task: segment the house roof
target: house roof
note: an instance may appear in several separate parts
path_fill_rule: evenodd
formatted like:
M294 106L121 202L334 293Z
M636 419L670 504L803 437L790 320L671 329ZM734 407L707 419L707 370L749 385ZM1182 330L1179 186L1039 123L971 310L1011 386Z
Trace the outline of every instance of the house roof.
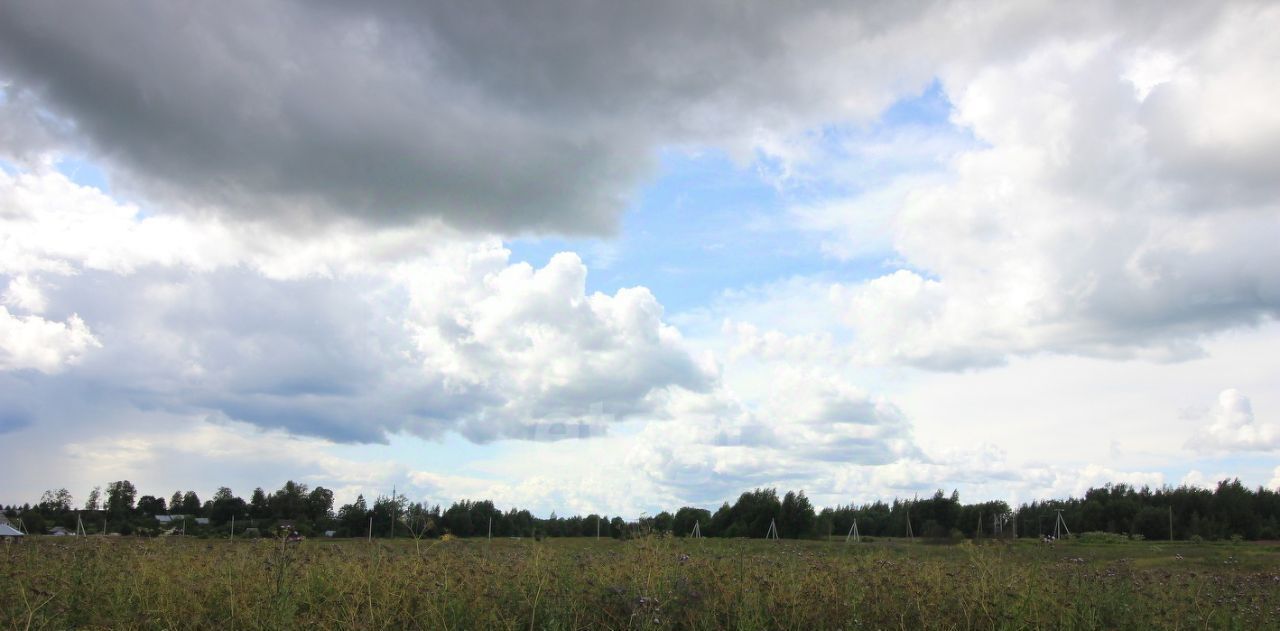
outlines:
M7 524L0 524L0 536L9 537L17 537L24 536L24 534L11 526Z

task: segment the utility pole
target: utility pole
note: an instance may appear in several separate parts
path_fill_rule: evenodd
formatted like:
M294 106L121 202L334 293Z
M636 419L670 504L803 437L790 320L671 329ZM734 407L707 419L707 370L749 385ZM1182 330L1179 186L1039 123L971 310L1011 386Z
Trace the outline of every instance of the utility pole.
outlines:
M850 529L847 535L845 540L846 544L851 541L860 542L860 535L857 526L857 522L855 517Z
M1067 536L1070 536L1070 532L1062 515L1063 509L1055 509L1056 513L1056 519L1054 527L1054 540L1060 539L1064 531Z
M1168 513L1169 517L1169 540L1172 542L1174 539L1173 516L1172 511L1172 507L1170 504Z

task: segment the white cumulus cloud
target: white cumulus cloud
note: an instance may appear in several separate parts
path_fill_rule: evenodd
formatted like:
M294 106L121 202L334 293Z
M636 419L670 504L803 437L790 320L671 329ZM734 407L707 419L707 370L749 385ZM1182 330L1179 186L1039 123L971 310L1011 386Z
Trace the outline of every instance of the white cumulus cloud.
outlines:
M1270 451L1280 449L1280 427L1272 423L1259 422L1255 417L1250 399L1236 389L1228 389L1220 392L1216 406L1209 413L1209 424L1197 430L1187 442L1187 447L1197 451L1223 451L1227 452L1250 451Z
M49 321L35 315L16 316L0 305L0 371L10 370L33 369L45 373L57 373L70 364L77 363L87 351L101 345L79 316L72 315L64 322Z

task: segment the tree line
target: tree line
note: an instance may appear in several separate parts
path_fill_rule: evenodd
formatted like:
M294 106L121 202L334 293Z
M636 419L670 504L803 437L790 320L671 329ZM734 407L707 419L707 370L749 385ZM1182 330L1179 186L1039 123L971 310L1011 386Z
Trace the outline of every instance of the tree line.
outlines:
M937 540L982 537L1038 537L1053 533L1059 512L1070 531L1111 533L1155 539L1280 539L1280 492L1262 487L1250 489L1237 479L1220 481L1214 490L1189 486L1153 488L1112 483L1088 490L1083 497L1025 503L1015 509L1002 501L962 504L956 491L948 495L940 490L926 499L901 499L815 509L803 491L779 494L772 487L748 491L714 511L694 506L632 519L596 514L540 518L523 509L499 510L492 501L460 500L447 508L409 500L403 495L376 496L370 504L362 495L335 510L332 490L291 481L272 493L257 487L246 501L224 486L203 502L194 491L175 491L171 496L137 495L136 487L126 479L93 489L79 508L66 488L46 491L38 503L4 507L4 514L37 534L59 526L73 530L79 520L89 531L147 535L162 531L155 516L180 514L193 519L186 526L189 534L207 535L228 534L234 522L236 533L268 532L282 525L311 536L330 534L341 537L437 537L446 534L461 537L629 537L641 533L666 533L687 537L696 530L708 537L765 537L772 524L783 539L846 536L856 523L860 537L918 537Z

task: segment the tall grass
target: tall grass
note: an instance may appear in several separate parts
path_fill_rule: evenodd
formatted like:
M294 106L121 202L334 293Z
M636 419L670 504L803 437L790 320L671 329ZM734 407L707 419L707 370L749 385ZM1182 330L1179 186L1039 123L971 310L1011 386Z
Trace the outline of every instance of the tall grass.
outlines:
M443 629L724 628L758 629L1109 628L1275 628L1280 620L1280 566L1275 548L1181 547L1185 559L1175 561L1174 552L1149 546L1062 546L1052 549L1029 545L939 546L886 544L846 546L838 543L649 539L632 540L316 542L91 539L42 538L0 548L0 624L7 628Z

